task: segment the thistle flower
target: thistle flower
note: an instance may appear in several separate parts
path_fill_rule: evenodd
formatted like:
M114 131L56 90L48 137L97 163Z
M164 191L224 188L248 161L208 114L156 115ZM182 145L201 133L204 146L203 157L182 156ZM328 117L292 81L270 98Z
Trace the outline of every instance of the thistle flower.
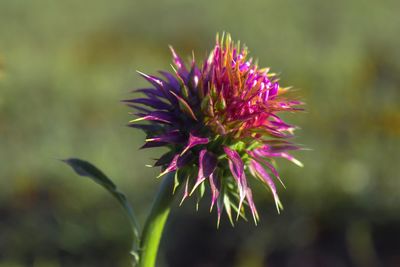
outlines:
M123 101L138 111L137 118L129 122L131 127L142 129L148 136L142 148L165 147L169 150L155 162L154 166L162 166L160 176L170 172L175 172L175 187L182 183L184 188L182 202L189 196L196 192L199 201L204 195L206 185L210 188L211 196L210 212L216 205L219 224L223 209L233 225L233 213L236 212L236 219L240 216L245 218L245 206L249 208L255 223L260 219L253 200L252 193L247 177L254 177L266 185L272 193L278 212L282 207L276 190L275 179L284 185L275 167L274 158L284 158L302 167L302 164L287 152L301 148L288 141L296 127L283 121L277 114L284 111L293 112L301 110L298 106L302 102L287 98L288 88L281 87L276 74L269 72L269 68L261 69L247 56L248 52L246 47L241 48L239 43L235 44L228 35L220 39L217 34L216 45L207 59L199 66L195 63L194 55L189 69L171 46L174 66L172 73L160 71L162 78L138 72L151 84L151 87L134 90L146 96Z

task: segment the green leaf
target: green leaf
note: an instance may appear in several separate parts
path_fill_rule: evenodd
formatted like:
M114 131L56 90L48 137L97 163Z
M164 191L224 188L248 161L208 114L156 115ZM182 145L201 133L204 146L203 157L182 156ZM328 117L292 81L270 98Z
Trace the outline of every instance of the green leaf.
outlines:
M139 225L134 214L132 207L123 193L119 191L114 183L100 170L90 163L86 161L74 158L67 159L61 160L71 166L78 175L87 177L103 187L105 189L113 196L117 199L120 204L125 212L130 222L132 231L133 232L134 242L132 251L130 253L134 258L137 263L138 259L138 249L140 242L140 232Z
M69 158L71 159L61 160L71 166L78 175L88 177L108 190L116 190L116 186L105 174L90 163L86 161L74 158Z
M234 223L232 218L231 205L231 201L227 195L225 193L223 196L223 200L224 206L230 222L233 227L234 225Z
M196 205L196 211L200 210L199 209L199 206L200 202L203 197L205 193L205 184L206 183L202 182L199 187L197 191L195 192L197 192Z

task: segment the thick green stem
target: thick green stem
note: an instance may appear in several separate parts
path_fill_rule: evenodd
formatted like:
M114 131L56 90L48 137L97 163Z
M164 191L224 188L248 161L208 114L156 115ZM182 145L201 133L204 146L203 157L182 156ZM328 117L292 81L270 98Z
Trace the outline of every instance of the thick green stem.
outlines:
M157 253L159 245L162 235L165 223L167 219L170 212L171 204L174 198L173 192L174 182L174 178L175 172L166 175L163 179L162 183L154 201L150 214L147 219L141 238L140 248L139 267L154 267L156 262L157 257Z

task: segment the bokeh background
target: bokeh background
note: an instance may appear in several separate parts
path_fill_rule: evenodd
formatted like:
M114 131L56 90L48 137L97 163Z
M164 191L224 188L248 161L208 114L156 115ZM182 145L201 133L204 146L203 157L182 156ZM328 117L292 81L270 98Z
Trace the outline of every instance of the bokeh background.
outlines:
M260 189L255 194L262 221L258 226L241 222L233 229L224 217L220 230L215 228L216 214L208 214L208 202L204 201L198 213L194 212L194 203L189 201L180 208L174 206L161 247L158 266L187 267L233 266L238 267L285 266L400 266L400 58L400 1L345 0L331 1L308 0L304 1L210 1L71 0L67 1L42 0L38 1L0 0L0 267L32 266L38 267L63 266L129 266L128 252L131 240L127 219L114 199L91 181L78 177L58 159L74 156L89 160L102 168L129 197L143 222L159 182L155 178L158 170L144 167L160 152L137 150L146 136L125 126L130 117L129 110L118 101L130 96L129 90L147 84L136 75L136 70L154 74L159 69L170 69L169 43L186 58L194 50L197 58L203 58L213 45L216 32L227 31L246 44L262 66L270 66L281 75L282 84L295 86L307 105L307 112L287 119L301 127L296 140L313 150L296 153L306 166L301 169L281 161L280 168L288 189L278 188L286 210L278 216L269 194Z

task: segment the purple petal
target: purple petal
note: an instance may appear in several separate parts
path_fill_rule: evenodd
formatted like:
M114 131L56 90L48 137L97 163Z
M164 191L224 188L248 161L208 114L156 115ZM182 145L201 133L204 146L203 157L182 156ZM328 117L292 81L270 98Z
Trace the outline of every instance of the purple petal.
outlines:
M219 194L219 196L217 200L217 229L219 226L221 217L223 210L224 203L223 202L223 194Z
M254 151L257 156L266 157L277 157L284 158L292 162L300 167L303 167L303 164L298 160L291 155L287 153L283 152L271 152L270 148L267 145L260 148L254 150Z
M189 104L184 99L173 92L171 90L171 92L177 99L179 103L180 109L187 114L193 119L196 121L198 120Z
M217 163L217 159L213 154L209 152L205 149L204 149L200 151L199 158L199 167L198 176L195 184L191 192L191 195L199 185L215 171Z
M167 79L170 86L172 90L176 93L178 93L180 90L180 84L179 82L174 75L168 72L162 71L159 72Z
M155 162L154 166L162 166L172 161L172 160L174 156L173 152L168 152L164 154Z
M152 110L145 108L142 106L129 103L125 104L130 107L135 109L136 110L144 113L148 113L152 112Z
M203 177L204 179L208 177L213 173L215 169L217 164L217 160L216 156L209 152L205 149L204 149L200 151L199 162L199 176Z
M229 162L230 169L234 177L239 180L241 179L244 172L244 165L239 154L234 150L233 150L228 147L224 146L224 150L228 158Z
M183 166L191 159L191 155L187 154L183 156L181 156L178 154L176 154L171 161L168 166L163 172L158 175L158 177L160 177L170 172L174 171Z
M228 216L228 218L232 226L234 226L234 222L233 221L232 216L231 201L228 195L227 194L223 194L223 202L226 213ZM240 206L239 204L238 213L239 215L240 213Z
M188 79L191 86L189 87L197 90L197 88L201 74L195 63L194 58L193 59L192 66L189 74L188 75Z
M295 129L296 128L292 125L288 124L284 122L270 121L269 120L269 124L270 124L277 128L278 131L286 131Z
M193 153L189 152L191 153L187 153L183 155L179 155L179 157L177 161L177 167L180 168L185 165L189 162L191 162L194 158L194 157Z
M252 193L251 189L249 187L247 188L246 197L247 201L249 206L252 213L253 218L256 225L257 225L257 221L259 220L259 216L255 205L253 200Z
M292 143L286 140L268 139L270 140L260 140L264 143L270 145L279 145L288 144L292 144Z
M303 148L290 142L283 140L262 140L263 143L266 144L262 149L269 150L269 152L284 152L290 150L299 150L303 149Z
M181 153L181 155L185 154L188 150L195 146L203 144L207 144L209 141L209 139L208 138L204 138L195 136L191 133L190 132L188 143L187 145Z
M170 112L160 111L153 111L147 114L138 114L139 118L133 120L130 122L135 122L143 120L153 121L164 122L162 123L172 124L177 121L176 120L176 119Z
M164 109L168 110L172 107L168 104L164 102L154 98L153 99L143 98L136 98L138 99L125 100L121 101L123 102L140 104L145 105L151 107L155 109Z
M175 51L172 46L169 46L170 49L173 56L173 60L175 65L177 67L177 71L182 75L180 76L187 77L188 73L188 72L183 62L183 61L178 55Z
M270 123L274 128L275 126L278 131L291 131L295 129L296 129L296 127L292 125L288 124L285 122L278 116L272 113L269 114L271 120L268 121L269 125Z
M290 150L300 150L301 148L299 146L291 144L286 144L288 145L274 145L270 147L270 151L273 152L282 152Z
M189 178L186 179L186 180L184 192L183 196L179 205L181 206L186 198L189 196L188 186L189 180Z
M140 89L136 89L132 91L136 93L141 93L146 94L144 95L151 97L149 96L155 97L153 96L160 97L164 98L165 97L163 93L161 92L156 88L142 88Z
M235 151L226 146L225 145L224 150L228 158L229 165L231 172L237 183L238 189L239 187L240 200L238 208L238 210L240 210L242 203L246 196L247 184L246 175L245 177L244 170L244 165L239 154Z
M271 140L260 140L264 145L263 149L268 150L271 152L281 152L289 150L299 150L303 149L301 146L297 145L285 140L278 140L275 139Z
M286 188L284 184L279 175L279 174L273 165L266 160L261 157L256 156L255 153L251 152L248 152L249 155L256 160L260 161L261 162L267 166L278 180L282 185L285 189Z
M181 88L178 82L171 74L164 72L160 71L160 73L164 75L169 74L168 78L167 76L168 82L162 81L162 86L157 86L154 88L144 88L135 90L134 92L138 92L143 93L149 97L159 97L167 99L173 105L177 104L177 102L175 98L171 93L170 91L177 91ZM173 81L169 79L174 79L175 83L171 84L172 82ZM177 85L175 85L176 82Z
M261 164L254 160L250 160L250 163L249 168L252 173L255 177L257 177L267 184L266 185L270 188L270 189L273 195L276 206L278 213L280 212L281 205L277 192L276 187L273 181L269 175L262 166Z
M278 93L279 85L276 81L273 85L272 89L270 89L270 98L273 99L273 95L274 96Z
M139 71L137 71L138 73L148 81L154 86L159 89L162 89L164 85L162 80L154 76L150 75L148 75ZM162 91L164 90L160 90Z
M220 191L220 186L218 182L216 172L212 172L214 173L211 173L209 179L211 191L211 202L210 213L212 210L214 205L218 198Z
M147 142L142 146L139 148L142 149L151 148L164 146L168 143L162 142Z
M131 123L127 126L130 127L140 129L145 132L148 133L156 132L162 129L160 126L161 125L149 124L141 124Z
M182 135L181 135L179 130L173 130L173 131L157 136L150 138L146 139L146 142L158 142L175 143L182 143L184 140Z
M168 173L176 170L177 168L177 164L179 156L180 155L176 154L171 161L166 169L157 176L160 177Z
M280 129L272 128L274 127L266 126L264 124L264 127L269 134L276 137L281 138L289 138L293 137L293 134L283 133L285 132L280 131Z
M151 75L148 75L139 71L137 71L138 73L154 86L157 90L163 94L165 98L169 99L172 104L173 102L171 96L169 92L166 88L166 82L159 78Z

